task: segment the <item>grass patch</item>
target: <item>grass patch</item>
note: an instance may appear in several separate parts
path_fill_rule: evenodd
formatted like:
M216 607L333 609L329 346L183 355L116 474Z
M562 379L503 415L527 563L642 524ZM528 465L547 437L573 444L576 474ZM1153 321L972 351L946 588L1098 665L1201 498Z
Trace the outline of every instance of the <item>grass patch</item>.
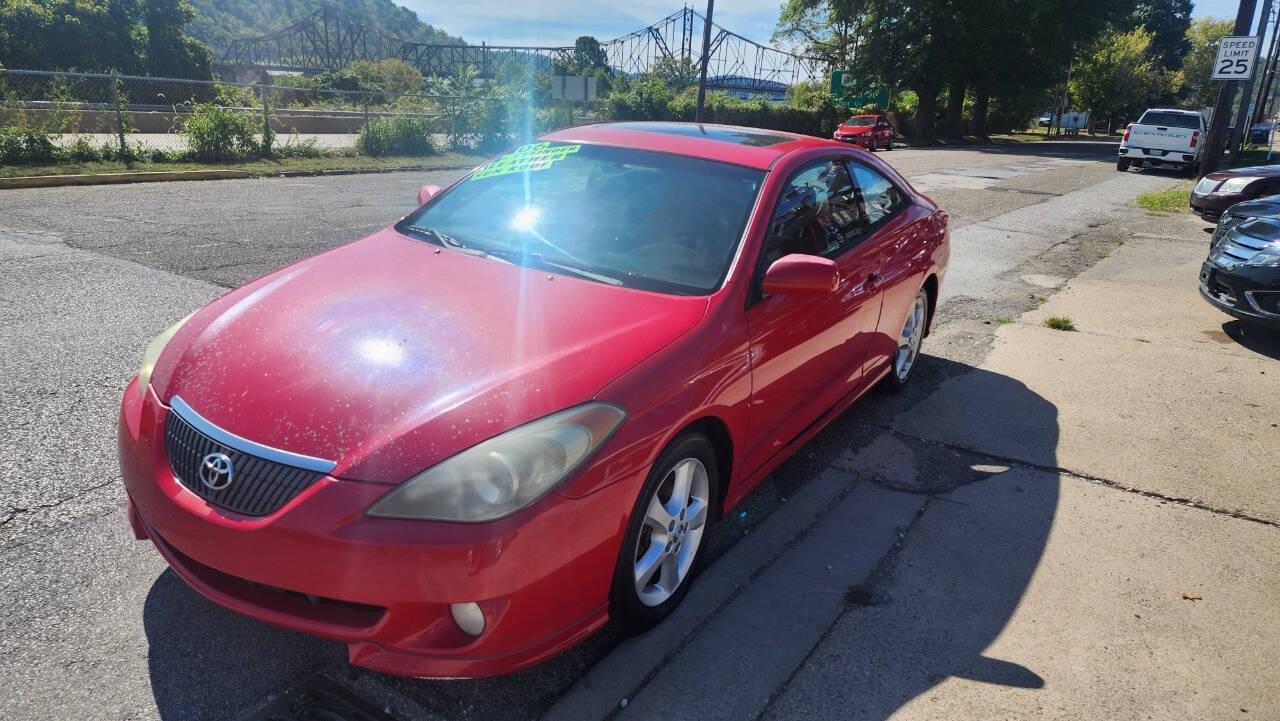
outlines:
M1184 183L1169 189L1145 194L1140 196L1137 200L1137 204L1151 214L1182 213L1188 211L1192 184Z
M1051 329L1063 331L1075 331L1077 330L1072 320L1067 316L1050 316L1043 321L1044 326Z
M423 169L475 166L481 163L488 156L472 153L444 152L426 157L404 156L392 156L373 158L356 156L270 159L260 159L226 163L168 162L146 163L136 161L131 169L122 162L116 161L30 166L0 166L0 178L54 175L92 175L116 173L209 170L241 170L256 175L270 175L286 171L354 170Z
M994 320L998 326L1001 326L1013 323L1015 319L1008 317L999 317Z

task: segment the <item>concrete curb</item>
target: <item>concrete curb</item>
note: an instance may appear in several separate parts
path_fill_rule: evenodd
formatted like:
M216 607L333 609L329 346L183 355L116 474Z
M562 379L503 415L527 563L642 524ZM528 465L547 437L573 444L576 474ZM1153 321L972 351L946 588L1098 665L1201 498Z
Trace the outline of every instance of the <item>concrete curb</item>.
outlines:
M331 175L348 175L420 171L449 171L467 169L475 166L468 164L441 166L403 166L380 168L309 169L272 171L215 170L138 172L73 175L21 176L0 179L0 190L11 189L136 183L283 177L309 177Z

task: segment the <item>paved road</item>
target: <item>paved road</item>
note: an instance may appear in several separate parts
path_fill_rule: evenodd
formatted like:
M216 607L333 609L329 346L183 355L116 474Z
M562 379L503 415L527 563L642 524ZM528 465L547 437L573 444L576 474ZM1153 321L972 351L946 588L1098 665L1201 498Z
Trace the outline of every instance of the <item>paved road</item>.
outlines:
M451 181L458 173L402 173L303 179L274 179L0 191L0 405L0 586L5 609L0 628L0 705L22 718L233 718L317 672L329 672L403 713L410 709L438 718L526 718L538 714L618 642L610 630L543 667L502 679L454 683L410 681L350 671L341 646L264 626L222 611L185 588L147 545L129 539L114 456L114 420L117 401L147 340L171 322L249 278L376 230L410 209L417 186ZM757 491L712 540L715 553L723 553L825 468L865 441L852 419L924 399L944 380L984 358L996 318L1013 317L1037 303L1034 297L1097 261L1100 245L1092 229L1106 227L1120 207L1144 190L1168 185L1169 176L1115 172L1107 144L1071 143L976 149L897 150L883 156L953 214L955 267L917 385L905 399L869 398L826 431Z

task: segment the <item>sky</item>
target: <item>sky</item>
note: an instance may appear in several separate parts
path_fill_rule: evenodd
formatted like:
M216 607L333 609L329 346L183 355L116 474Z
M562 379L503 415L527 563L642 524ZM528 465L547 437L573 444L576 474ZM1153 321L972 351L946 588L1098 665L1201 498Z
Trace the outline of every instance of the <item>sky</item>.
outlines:
M596 0L588 3L577 0L470 0L447 2L436 0L395 0L417 13L422 20L474 44L557 46L570 46L579 35L591 35L602 41L621 36L654 23L681 8L680 0ZM722 0L715 7L713 20L716 24L760 43L769 44L783 0ZM1234 18L1239 0L1202 0L1195 3L1194 16L1201 17ZM704 1L692 4L701 12L706 12Z

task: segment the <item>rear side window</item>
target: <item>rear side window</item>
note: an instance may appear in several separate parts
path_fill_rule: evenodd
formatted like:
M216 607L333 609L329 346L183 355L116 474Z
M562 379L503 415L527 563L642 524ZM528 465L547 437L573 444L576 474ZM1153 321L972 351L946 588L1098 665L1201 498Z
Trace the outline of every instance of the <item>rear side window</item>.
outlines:
M853 182L861 195L864 207L864 216L869 227L876 225L894 214L905 206L907 202L905 194L879 173L863 165L851 163Z
M1146 111L1138 122L1142 125L1148 125L1194 129L1199 129L1200 115L1185 113L1177 113L1158 111Z

